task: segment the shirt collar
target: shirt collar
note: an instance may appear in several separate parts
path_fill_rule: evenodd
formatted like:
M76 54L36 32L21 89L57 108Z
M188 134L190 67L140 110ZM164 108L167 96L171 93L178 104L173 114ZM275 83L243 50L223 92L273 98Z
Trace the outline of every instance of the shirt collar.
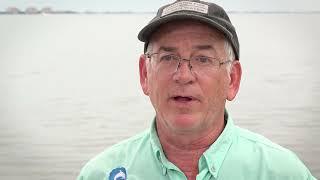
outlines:
M232 118L229 116L227 111L225 109L225 117L226 125L223 131L218 138L204 153L200 160L205 159L206 164L205 162L207 168L208 168L210 173L216 178L217 178L218 173L221 166L233 141L234 137L234 126ZM199 168L201 172L201 168L205 168L204 167L200 167ZM200 166L205 163L200 163Z
M154 152L155 158L159 161L161 161L161 153L163 152L161 144L157 134L156 125L156 118L154 118L150 131L150 140L153 152Z
M207 168L212 175L217 178L218 173L221 166L223 162L232 143L234 136L234 126L233 121L226 110L224 115L226 123L225 127L223 131L218 138L204 153L200 158L199 163L199 174L203 169ZM169 162L165 156L159 139L157 134L156 127L156 118L154 118L151 128L150 133L150 139L153 152L154 156L161 165L163 169L163 173L165 174L167 169L174 169L178 170L176 166Z
M151 145L153 152L155 158L161 166L162 168L163 175L165 175L167 173L167 169L170 169L179 170L177 167L166 158L164 153L159 139L157 134L156 125L156 118L154 118L150 131L150 139Z

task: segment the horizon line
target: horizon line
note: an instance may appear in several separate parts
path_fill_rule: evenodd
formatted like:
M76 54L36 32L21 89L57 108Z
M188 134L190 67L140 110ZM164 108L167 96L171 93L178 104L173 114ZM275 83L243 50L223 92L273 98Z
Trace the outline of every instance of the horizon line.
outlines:
M13 15L18 14L22 15L37 14L85 14L155 14L158 12L154 11L129 11L131 10L125 11L89 11L91 10L83 11L63 10L54 10L50 12L44 12L40 10L39 11L33 12L32 13L25 11L21 11L13 13L13 12L4 11L0 11L0 14L4 14ZM263 13L268 14L266 13L275 14L280 14L284 13L284 14L288 13L299 14L299 13L306 14L304 13L312 14L316 14L320 13L320 10L282 10L277 11L271 10L272 11L266 10L229 10L231 11L227 11L227 13L235 14L239 13L244 14L256 14Z

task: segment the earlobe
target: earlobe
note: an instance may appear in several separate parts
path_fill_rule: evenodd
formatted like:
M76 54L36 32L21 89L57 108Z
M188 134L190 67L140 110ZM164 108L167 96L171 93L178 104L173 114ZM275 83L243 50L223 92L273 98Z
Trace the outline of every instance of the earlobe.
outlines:
M144 54L142 54L139 59L139 67L140 83L141 87L145 95L149 95L148 86L148 79L147 68L147 64L146 62L147 60Z
M239 61L237 60L238 61L234 61L231 68L230 76L230 80L228 92L227 100L231 101L235 98L240 86L241 77L242 73L241 65Z

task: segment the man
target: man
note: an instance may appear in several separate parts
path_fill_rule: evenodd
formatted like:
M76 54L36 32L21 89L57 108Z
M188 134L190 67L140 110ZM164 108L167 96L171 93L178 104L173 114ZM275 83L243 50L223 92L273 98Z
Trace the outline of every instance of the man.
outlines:
M145 43L145 53L140 56L139 64L140 74L140 81L143 92L149 97L156 113L151 129L116 145L110 148L93 159L84 167L77 180L118 180L122 179L141 180L153 179L158 180L215 180L268 180L285 179L308 180L315 179L304 165L292 152L273 143L261 136L235 126L225 107L226 102L234 99L238 91L241 77L241 66L239 60L239 44L236 32L225 11L215 4L206 2L181 0L160 8L155 18L139 32L138 38Z

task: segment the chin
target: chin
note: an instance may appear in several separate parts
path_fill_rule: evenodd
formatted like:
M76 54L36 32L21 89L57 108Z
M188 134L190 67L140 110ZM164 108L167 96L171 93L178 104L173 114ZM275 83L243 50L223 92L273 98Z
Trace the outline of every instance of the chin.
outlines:
M196 129L199 125L200 121L199 118L195 117L194 115L184 114L185 115L180 115L176 116L171 119L171 123L170 123L173 129L186 130L186 131Z

